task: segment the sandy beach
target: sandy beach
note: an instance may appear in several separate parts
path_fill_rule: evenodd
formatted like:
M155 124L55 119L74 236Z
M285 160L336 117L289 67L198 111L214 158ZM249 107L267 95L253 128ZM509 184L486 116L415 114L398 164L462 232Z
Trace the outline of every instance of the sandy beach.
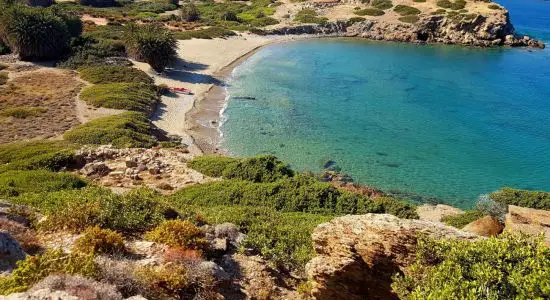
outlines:
M162 74L156 74L146 63L134 62L136 67L146 72L153 77L157 85L163 84L173 87L184 87L192 91L193 95L175 94L163 96L155 114L151 118L154 124L169 134L181 136L184 143L189 144L189 150L194 153L209 152L216 151L211 147L216 143L219 114L224 98L224 80L234 67L249 55L261 47L273 42L284 40L284 37L266 37L254 35L244 34L239 36L223 39L202 39L182 40L178 41L178 54L179 60L173 67Z

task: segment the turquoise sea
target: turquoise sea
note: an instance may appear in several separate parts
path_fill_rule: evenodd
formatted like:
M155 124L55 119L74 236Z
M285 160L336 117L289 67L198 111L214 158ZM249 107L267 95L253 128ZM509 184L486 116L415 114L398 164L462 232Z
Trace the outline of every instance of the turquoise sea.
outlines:
M438 201L466 208L474 205L478 196L506 186L528 189L550 190L550 49L485 49L438 45L419 45L346 39L304 41L271 45L256 53L234 70L227 87L229 98L223 116L221 147L233 155L246 156L262 153L273 153L299 170L321 171L326 161L334 161L342 171L349 174L358 182L375 186L417 201ZM517 31L543 40L550 44L550 1L534 0L500 0L508 9Z

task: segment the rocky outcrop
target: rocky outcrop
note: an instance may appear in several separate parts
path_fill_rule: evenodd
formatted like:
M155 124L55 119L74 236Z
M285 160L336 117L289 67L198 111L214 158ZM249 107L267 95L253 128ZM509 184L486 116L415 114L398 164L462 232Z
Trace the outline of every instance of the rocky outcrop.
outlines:
M359 37L374 40L379 40L422 43L433 43L456 44L488 47L505 45L514 47L521 46L544 48L544 43L525 36L516 35L514 28L509 19L508 12L504 10L500 13L491 15L487 17L478 14L470 19L463 18L459 19L447 16L437 15L421 16L419 21L414 24L399 22L389 22L381 20L367 20L359 22L341 21L328 22L324 24L310 24L278 28L267 31L268 34L286 35L291 34L314 34L326 36L344 36Z
M510 205L508 209L508 213L505 217L505 231L518 232L533 235L544 233L545 237L545 244L550 247L550 211L527 208Z
M485 216L468 224L461 229L464 231L487 237L499 235L503 231L504 227L499 221L499 220L492 216Z
M418 235L423 234L436 238L447 238L476 239L475 235L439 224L426 221L400 219L394 216L385 214L367 214L365 215L350 215L334 219L330 222L319 225L314 231L312 236L317 256L308 263L306 269L308 277L313 283L314 287L312 293L316 299L344 299L348 300L371 299L396 299L390 288L391 278L395 273L400 272L414 261L414 252L416 247Z
M0 271L9 271L15 267L16 262L20 260L25 259L25 253L18 242L10 234L5 231L0 231Z
M422 220L434 222L440 222L442 218L446 216L463 214L464 212L463 210L448 205L440 204L434 205L426 204L418 206L416 211L419 216L419 219Z

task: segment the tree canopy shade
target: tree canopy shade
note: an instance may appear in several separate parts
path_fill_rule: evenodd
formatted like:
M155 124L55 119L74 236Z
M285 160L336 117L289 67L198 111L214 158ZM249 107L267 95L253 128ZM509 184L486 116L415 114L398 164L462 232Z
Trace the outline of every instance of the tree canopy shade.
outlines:
M126 26L125 32L123 37L128 55L137 60L148 63L155 71L162 72L165 68L176 60L177 56L176 50L177 46L177 41L173 33L159 25L155 24L137 25L131 24Z

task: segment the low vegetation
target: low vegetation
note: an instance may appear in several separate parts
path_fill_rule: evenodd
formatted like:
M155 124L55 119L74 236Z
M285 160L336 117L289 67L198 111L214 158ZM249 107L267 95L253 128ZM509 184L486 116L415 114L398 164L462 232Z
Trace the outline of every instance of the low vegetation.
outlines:
M378 9L384 10L389 9L393 7L393 4L391 0L374 0L371 2L371 6Z
M145 235L145 238L151 241L160 243L175 247L183 247L186 249L202 249L206 247L206 241L204 238L204 234L201 229L200 229L192 223L186 220L168 220L160 224L153 230L149 232Z
M140 147L149 148L157 144L157 139L151 135L153 128L152 124L143 113L135 112L126 112L121 114L107 117L99 118L75 127L64 134L64 138L69 141L79 144L93 144L98 145L111 144L115 147L122 148L131 148Z
M72 249L73 252L88 254L121 254L126 251L122 236L122 235L114 231L107 229L102 229L97 226L87 228L84 232L82 236L77 239Z
M3 85L7 83L9 79L8 74L4 72L0 72L0 85Z
M73 146L63 141L39 141L35 142L18 142L0 145L0 173L9 170L27 170L44 169L54 171L58 171L65 168L68 168L76 163L74 156L75 152Z
M24 106L22 107L13 107L4 109L0 111L0 116L7 117L12 117L21 119L25 119L25 118L34 116L38 116L46 112L47 112L47 108L39 107L34 107Z
M153 112L159 100L159 96L156 87L150 84L136 83L117 82L115 83L97 84L84 89L80 95L80 99L84 101L89 105L97 107L102 107L116 109L121 109L142 112L149 114Z
M403 16L398 18L398 20L405 23L409 23L413 24L419 21L419 17L415 15L406 15L408 16Z
M302 10L298 12L295 16L294 20L295 22L304 23L309 23L322 24L327 23L328 19L324 17L319 17L317 16L317 12L313 9L302 9Z
M504 188L496 192L491 193L489 197L493 200L506 205L513 205L537 209L550 210L550 192L521 190L509 188Z
M393 10L400 15L403 16L417 15L420 14L421 11L418 9L414 7L403 5L397 5Z
M497 4L489 4L488 7L489 9L496 10L501 10L502 8Z
M375 8L366 8L364 9L358 10L354 12L356 15L365 16L365 15L370 16L380 16L385 14L383 10Z
M460 229L467 225L468 224L481 218L487 215L487 213L479 210L470 210L472 211L467 211L463 214L449 215L442 218L441 221L446 224Z
M86 67L78 70L81 78L91 83L96 84L121 83L134 83L153 84L152 78L144 72L135 68L120 66L95 66L93 67Z
M510 234L504 234L499 236L475 241L449 240L433 240L425 238L419 239L416 262L405 271L406 276L396 275L392 288L398 295L400 299L543 299L550 297L550 249L544 246L541 238L533 240L524 236L518 236Z
M453 2L449 0L439 0L435 3L437 3L437 6L447 9L455 10L459 10L464 9L466 5L466 1L464 0L456 0Z
M68 189L76 189L84 187L87 184L81 178L69 173L56 173L44 170L35 170L31 171L7 171L0 174L0 196L17 196L26 193L37 193L50 192Z
M29 256L24 260L17 262L17 268L8 276L0 277L0 295L7 295L13 293L25 291L33 285L43 279L52 274L79 274L85 276L92 277L97 274L97 267L94 261L94 257L90 255L86 255L75 253L67 254L59 249L57 250L48 250L42 254L34 256Z
M175 37L179 40L186 40L195 38L198 39L204 39L223 38L237 35L236 33L230 30L224 28L216 27L210 27L208 28L195 30L174 32Z

